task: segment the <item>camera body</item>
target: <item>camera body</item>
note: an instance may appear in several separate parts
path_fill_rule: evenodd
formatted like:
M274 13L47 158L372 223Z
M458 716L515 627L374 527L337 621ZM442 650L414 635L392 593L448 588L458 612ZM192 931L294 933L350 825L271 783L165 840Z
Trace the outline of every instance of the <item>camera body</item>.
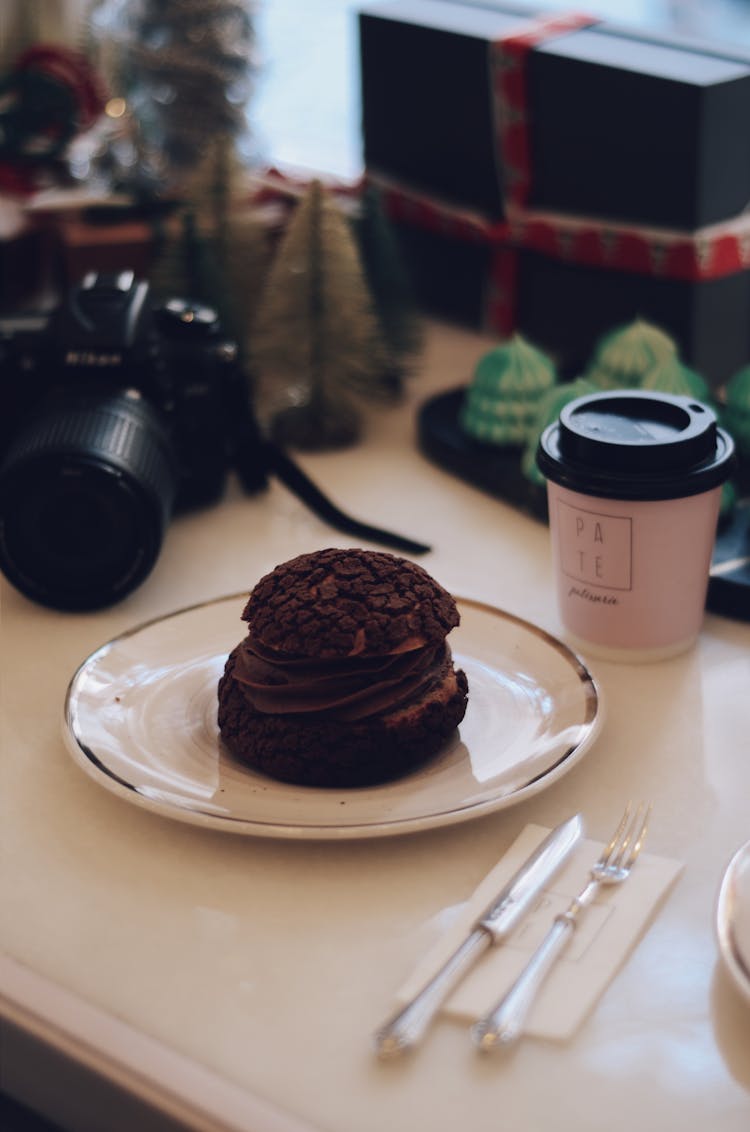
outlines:
M237 361L237 346L224 336L216 311L211 306L176 298L152 305L148 283L129 273L87 275L50 314L20 316L0 323L0 567L12 583L33 599L60 609L88 609L114 603L140 584L155 563L168 522L175 511L213 503L222 493L229 470L235 468L248 491L265 483L264 456L252 413L248 387Z

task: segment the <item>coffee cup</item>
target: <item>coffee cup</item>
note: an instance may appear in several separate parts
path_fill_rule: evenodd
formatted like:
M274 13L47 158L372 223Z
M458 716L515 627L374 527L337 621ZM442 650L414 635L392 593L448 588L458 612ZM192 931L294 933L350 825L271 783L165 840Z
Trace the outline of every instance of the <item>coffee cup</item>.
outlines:
M722 488L734 465L734 446L731 437L719 426L711 407L688 397L643 391L616 390L583 396L565 405L558 420L543 430L536 459L546 478L553 557L561 619L573 643L593 654L623 660L657 660L678 654L693 645L702 624Z

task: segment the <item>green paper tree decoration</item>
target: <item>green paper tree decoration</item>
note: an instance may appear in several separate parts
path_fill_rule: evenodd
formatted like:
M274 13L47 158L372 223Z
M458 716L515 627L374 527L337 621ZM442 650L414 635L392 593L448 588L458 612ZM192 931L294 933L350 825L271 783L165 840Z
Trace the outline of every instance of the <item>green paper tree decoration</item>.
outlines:
M467 391L461 415L461 425L465 432L477 440L502 445L523 446L542 397L557 383L556 369L551 359L516 332L508 339L482 355L475 369L472 381Z
M726 387L722 417L722 422L734 439L740 456L744 459L750 459L750 365L742 368L731 378Z
M597 345L592 363L584 375L602 390L622 388L639 388L645 375L652 369L676 355L676 347L672 338L659 327L639 318L624 326L617 327L602 338Z

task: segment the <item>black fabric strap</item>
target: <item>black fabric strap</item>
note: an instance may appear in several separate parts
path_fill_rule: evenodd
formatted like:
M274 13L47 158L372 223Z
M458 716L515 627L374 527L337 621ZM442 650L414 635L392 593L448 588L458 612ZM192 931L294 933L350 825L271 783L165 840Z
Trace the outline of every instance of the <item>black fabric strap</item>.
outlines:
M432 547L408 538L362 522L347 515L332 503L286 453L272 443L266 442L267 469L274 475L317 515L339 531L417 556L428 553Z

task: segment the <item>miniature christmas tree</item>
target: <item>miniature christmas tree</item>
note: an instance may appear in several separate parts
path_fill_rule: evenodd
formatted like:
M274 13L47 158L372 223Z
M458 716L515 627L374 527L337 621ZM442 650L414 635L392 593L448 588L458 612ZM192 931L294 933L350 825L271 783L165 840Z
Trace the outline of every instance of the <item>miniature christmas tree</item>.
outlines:
M481 357L466 395L461 415L461 424L464 431L475 439L500 445L521 446L526 442L528 431L534 420L540 400L546 392L557 383L557 374L553 361L517 333L507 341L495 347Z
M158 255L151 272L152 288L162 299L177 295L201 300L217 307L225 331L238 343L242 355L247 357L250 328L256 310L261 286L270 261L270 242L267 226L245 200L242 172L230 143L225 139L217 139L207 150L203 160L185 183L182 203L173 221L164 229Z
M735 442L741 460L750 460L750 365L742 368L730 379L726 386L722 416L722 423L732 436Z
M353 443L360 434L360 417L347 395L348 390L376 387L386 367L386 354L350 226L319 181L315 180L295 210L268 275L253 332L253 363L265 386L283 390L288 407L273 413L269 424L274 438L283 444L306 449L341 447Z
M655 365L645 373L638 388L648 391L657 391L690 397L708 404L711 402L711 394L707 382L695 371L684 365L674 353Z
M169 190L197 165L207 145L216 137L237 138L245 128L244 107L250 93L255 71L255 40L249 0L104 0L91 11L91 34L110 73L112 92L125 100L138 160L130 175L137 188L157 186Z
M645 376L651 369L676 355L676 346L672 338L658 327L642 319L635 319L632 323L615 329L603 337L597 345L592 365L585 376L602 390L622 388L639 388Z
M355 221L355 232L364 269L383 335L387 356L387 368L383 374L383 392L396 395L401 392L410 357L418 351L421 341L421 329L411 282L395 234L383 208L380 189L369 183L362 194L360 213Z
M582 396L598 392L597 388L590 380L580 377L572 381L553 386L544 393L537 406L535 417L528 431L526 442L521 461L521 469L526 478L536 485L542 486L547 482L537 465L536 456L540 438L546 427L556 421L565 405Z

